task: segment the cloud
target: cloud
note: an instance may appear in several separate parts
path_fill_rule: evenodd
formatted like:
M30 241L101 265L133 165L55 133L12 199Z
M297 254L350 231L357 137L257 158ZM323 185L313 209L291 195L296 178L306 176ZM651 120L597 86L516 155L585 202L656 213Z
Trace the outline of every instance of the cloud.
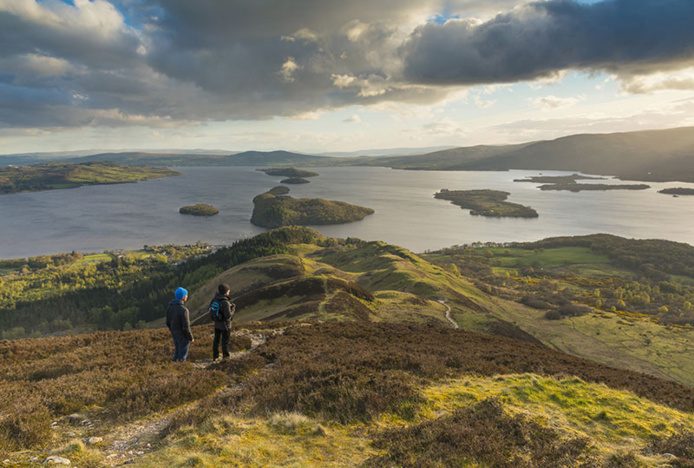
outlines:
M665 90L694 90L694 67L690 67L683 70L679 70L675 72L660 72L647 75L641 75L628 77L622 81L622 89L628 93L641 94Z
M541 97L534 100L533 103L534 107L541 109L556 109L572 107L582 101L585 100L585 96L562 98L551 95Z
M477 108L482 109L487 109L491 107L499 101L495 100L485 100L481 99L478 95L474 99L474 103Z
M437 136L461 136L466 134L467 130L459 123L449 118L442 118L433 121L422 126L422 128L418 131L425 134Z
M608 0L591 4L584 4L569 0L550 0L523 5L482 23L466 20L450 20L444 24L429 23L418 27L400 50L404 63L404 74L407 79L424 84L449 84L469 85L526 81L550 77L564 70L573 69L593 71L604 70L623 76L646 74L664 69L677 69L694 62L694 29L691 22L694 17L694 2L687 0Z
M580 114L563 118L536 118L513 121L494 126L491 130L494 135L506 135L508 141L518 142L552 138L575 134L577 129L587 133L602 133L623 132L663 128L670 128L678 126L694 126L694 98L667 102L636 111L626 111L619 113L606 113Z
M627 92L650 92L665 88L691 89L690 74L678 76L672 71L694 66L694 29L688 25L694 14L694 2L687 0L607 0L589 5L568 0L522 3L512 0L451 0L446 3L446 24L429 21L442 11L441 0L295 0L290 7L275 0L73 0L0 0L0 128L62 128L92 126L164 126L226 120L259 120L277 117L306 118L316 112L352 106L417 106L444 102L448 97L458 95L465 86L558 78L568 69L605 70L618 77ZM475 105L486 109L495 101L476 98Z
M357 124L362 122L361 118L357 115L353 115L348 118L344 120L344 122L349 123L357 123Z

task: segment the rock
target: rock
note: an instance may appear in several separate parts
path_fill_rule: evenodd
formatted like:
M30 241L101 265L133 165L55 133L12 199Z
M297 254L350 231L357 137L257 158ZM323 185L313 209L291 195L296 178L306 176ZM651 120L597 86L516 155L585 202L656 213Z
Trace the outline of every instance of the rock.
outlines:
M661 454L662 457L669 460L677 459L678 458L677 456L670 453L665 453Z
M54 456L49 456L42 462L45 464L67 465L71 465L71 461L68 459L62 457Z
M76 413L75 413L68 416L67 415L67 420L71 423L73 424L77 424L83 420L82 416Z
M90 437L85 441L87 445L93 445L100 444L102 441L103 443L103 438L99 437Z

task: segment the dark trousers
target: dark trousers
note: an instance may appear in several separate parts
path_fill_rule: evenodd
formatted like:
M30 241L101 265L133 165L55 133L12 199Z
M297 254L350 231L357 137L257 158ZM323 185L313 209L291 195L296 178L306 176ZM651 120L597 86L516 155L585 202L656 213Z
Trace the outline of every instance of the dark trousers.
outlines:
M171 330L172 335L174 344L174 355L173 360L174 362L181 361L181 362L186 361L189 349L190 343L184 333L180 330Z
M229 330L216 329L216 327L214 331L213 350L213 359L217 359L219 356L219 345L221 339L222 356L226 358L230 356L229 348L230 334Z

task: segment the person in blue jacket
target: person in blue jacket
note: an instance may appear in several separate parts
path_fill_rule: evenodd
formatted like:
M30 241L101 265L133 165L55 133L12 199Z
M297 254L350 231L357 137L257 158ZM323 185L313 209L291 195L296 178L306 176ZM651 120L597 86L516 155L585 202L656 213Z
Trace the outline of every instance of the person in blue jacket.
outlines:
M184 305L188 298L188 293L186 289L180 287L175 290L175 299L170 302L167 309L166 318L166 324L172 334L174 345L174 353L173 362L185 362L187 357L190 343L195 341L190 329L190 324L189 311Z

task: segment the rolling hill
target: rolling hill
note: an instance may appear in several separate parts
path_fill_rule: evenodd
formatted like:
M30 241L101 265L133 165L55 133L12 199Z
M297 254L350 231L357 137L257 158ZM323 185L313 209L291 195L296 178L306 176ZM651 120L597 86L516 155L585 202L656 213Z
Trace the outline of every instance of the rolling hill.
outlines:
M39 464L53 456L68 459L77 466L277 466L522 466L533 467L690 466L694 461L694 391L690 366L672 367L691 353L692 330L600 308L579 316L550 320L522 296L530 294L538 300L596 304L595 288L606 305L623 301L626 307L654 308L660 299L680 303L688 294L694 248L683 244L625 240L612 236L551 239L530 245L462 247L421 255L381 242L326 238L311 229L288 226L175 265L161 264L150 271L160 288L189 285L195 340L188 364L170 363L170 334L152 322L152 328L0 342L0 453L11 464ZM231 341L234 352L229 360L210 363L212 333L206 309L219 282L229 283L238 309ZM138 304L127 276L119 275L118 294L130 309ZM636 285L650 288L652 304L637 303ZM91 268L107 275L113 259ZM653 354L636 352L646 337ZM79 308L80 296L71 294L70 303ZM16 278L26 283L32 277L23 272ZM638 279L639 270L655 281ZM49 303L59 305L59 294Z
M166 154L135 152L113 153L103 153L76 158L70 162L101 161L110 161L123 164L163 166L255 166L278 165L311 165L320 164L330 158L306 155L284 151L263 152L259 151L247 151L228 155L212 154L186 154L174 153Z

